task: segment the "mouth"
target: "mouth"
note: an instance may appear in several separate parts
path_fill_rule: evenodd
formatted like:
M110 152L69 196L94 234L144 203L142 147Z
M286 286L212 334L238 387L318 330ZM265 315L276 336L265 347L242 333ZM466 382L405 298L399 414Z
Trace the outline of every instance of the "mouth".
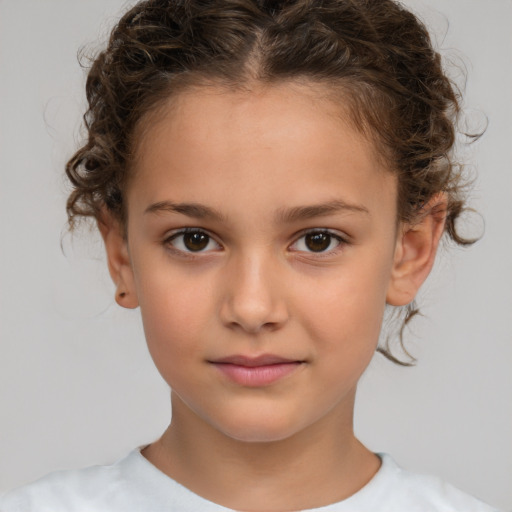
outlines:
M235 355L207 362L209 362L226 377L237 384L247 387L263 387L274 383L293 373L305 363L305 361L289 359L274 355L265 354L257 357L249 357L241 355Z

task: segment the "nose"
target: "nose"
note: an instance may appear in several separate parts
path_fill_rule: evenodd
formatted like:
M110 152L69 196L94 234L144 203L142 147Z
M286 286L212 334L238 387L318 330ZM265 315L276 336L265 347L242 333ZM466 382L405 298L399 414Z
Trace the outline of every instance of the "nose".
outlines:
M230 328L239 328L246 332L255 334L263 330L277 330L285 324L289 316L283 283L279 276L282 272L277 263L270 257L254 255L240 256L227 267L224 277L224 294L220 314L223 323Z

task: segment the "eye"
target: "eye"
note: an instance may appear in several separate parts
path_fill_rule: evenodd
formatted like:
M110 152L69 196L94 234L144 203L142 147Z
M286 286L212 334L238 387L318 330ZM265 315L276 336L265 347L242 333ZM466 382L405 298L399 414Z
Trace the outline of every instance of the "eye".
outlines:
M172 247L172 248L185 253L193 253L206 252L219 249L220 245L207 233L198 229L187 229L174 233L164 242Z
M342 237L327 230L314 230L306 233L302 236L291 246L293 250L298 251L317 253L321 253L330 252L336 250L344 241Z

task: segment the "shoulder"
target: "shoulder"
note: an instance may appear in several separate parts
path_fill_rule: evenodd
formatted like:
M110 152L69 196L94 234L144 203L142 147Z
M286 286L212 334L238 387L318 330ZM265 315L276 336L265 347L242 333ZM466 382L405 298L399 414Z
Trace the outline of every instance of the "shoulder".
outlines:
M402 469L388 454L379 454L382 461L382 467L372 481L356 495L370 490L371 499L375 506L374 510L389 512L407 511L424 512L498 512L497 510L437 477L415 473Z
M130 452L127 456L109 466L95 466L78 470L54 472L30 484L13 491L0 498L0 512L139 512L143 511L164 512L175 510L182 512L220 512L229 511L196 495L161 472L143 457L139 448Z
M132 454L109 466L95 466L77 470L59 471L50 474L34 482L8 493L0 498L0 511L7 512L80 512L88 510L102 510L101 505L115 501L115 496L123 495L129 485L129 480L125 479L123 474Z

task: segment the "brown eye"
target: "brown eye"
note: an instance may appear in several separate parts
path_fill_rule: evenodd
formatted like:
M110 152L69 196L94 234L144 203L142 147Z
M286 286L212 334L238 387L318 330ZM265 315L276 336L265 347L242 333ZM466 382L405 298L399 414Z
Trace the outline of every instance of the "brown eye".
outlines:
M208 252L220 249L220 245L209 235L205 232L200 230L184 230L173 235L164 242L172 247L172 248L184 253L191 253Z
M191 233L185 233L183 236L183 243L186 248L191 251L195 252L204 250L208 245L210 238L208 235L202 232L195 232Z
M299 238L296 241L291 247L292 250L308 253L327 253L334 252L345 243L344 239L340 236L327 230L314 230L304 234Z
M330 234L323 232L317 233L310 233L305 236L305 244L310 251L317 252L322 252L329 248L332 238Z

